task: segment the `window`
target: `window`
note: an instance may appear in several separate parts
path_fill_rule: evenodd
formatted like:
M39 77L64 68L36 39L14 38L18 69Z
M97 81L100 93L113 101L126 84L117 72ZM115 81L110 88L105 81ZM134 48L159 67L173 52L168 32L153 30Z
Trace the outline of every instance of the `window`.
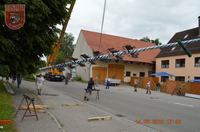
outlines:
M145 72L140 72L139 75L140 77L144 77L145 76Z
M129 77L130 77L131 73L130 71L126 71L126 76Z
M175 79L175 81L178 81L185 82L185 77L183 76L176 76Z
M200 79L200 77L194 77L194 79Z
M137 74L135 73L131 74L134 76L137 76Z
M167 76L161 76L161 82L165 82L169 80L169 77Z
M185 59L176 59L176 68L185 67Z
M148 76L151 77L154 72L152 71L148 71Z
M164 60L162 61L161 62L161 68L169 68L169 60Z
M195 57L195 67L200 67L200 57Z

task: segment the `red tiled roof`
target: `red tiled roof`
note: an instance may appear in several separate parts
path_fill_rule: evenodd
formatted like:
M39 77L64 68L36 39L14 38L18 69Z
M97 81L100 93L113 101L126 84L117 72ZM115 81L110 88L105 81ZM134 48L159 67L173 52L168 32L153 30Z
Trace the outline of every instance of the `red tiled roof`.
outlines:
M141 41L137 40L138 39L133 39L116 36L106 34L102 34L101 45L100 42L100 33L90 31L82 30L81 30L90 48L94 51L98 51L103 54L108 53L108 50L106 49L113 48L116 50L124 50L123 47L123 46L127 45L131 45L136 47L137 48L147 47L150 46L154 46L154 44ZM152 61L155 61L155 57L159 54L160 50L159 49L155 49L150 51L140 52L138 58L134 58L128 55L124 55L123 60L128 61L139 62L148 63L152 63Z

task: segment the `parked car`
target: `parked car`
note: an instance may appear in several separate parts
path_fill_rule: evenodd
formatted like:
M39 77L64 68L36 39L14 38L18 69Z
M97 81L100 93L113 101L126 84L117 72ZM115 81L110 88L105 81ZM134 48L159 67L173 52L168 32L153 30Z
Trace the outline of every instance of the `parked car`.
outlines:
M120 85L121 81L120 79L114 79L110 78L106 78L105 80L105 84L106 86L107 79L109 79L110 83L110 86L115 86Z
M45 79L51 81L62 81L66 78L65 77L64 75L54 75L51 73L46 73L44 76Z
M48 80L53 76L51 72L47 72L49 73L45 73L44 77L47 81Z
M52 81L63 81L65 79L64 75L53 75L47 80Z

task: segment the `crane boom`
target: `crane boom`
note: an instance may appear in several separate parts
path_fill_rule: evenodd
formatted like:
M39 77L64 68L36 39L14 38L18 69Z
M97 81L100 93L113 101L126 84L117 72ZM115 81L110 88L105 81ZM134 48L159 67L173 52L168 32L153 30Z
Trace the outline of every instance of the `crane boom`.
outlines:
M65 17L62 29L58 40L56 41L52 50L52 54L48 56L47 65L49 66L54 65L54 63L56 59L58 53L61 47L61 42L63 38L68 24L73 8L76 1L77 0L70 0L67 6L67 13ZM53 74L61 74L61 71L57 69L51 69L50 73L51 72Z

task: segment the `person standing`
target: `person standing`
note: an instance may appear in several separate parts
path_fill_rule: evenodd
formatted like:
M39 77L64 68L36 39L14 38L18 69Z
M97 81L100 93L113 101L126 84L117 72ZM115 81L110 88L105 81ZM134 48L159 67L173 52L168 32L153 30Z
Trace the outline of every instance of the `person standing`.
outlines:
M146 94L151 94L151 88L150 90L151 86L151 82L152 81L148 80L146 86L146 91L147 89Z
M107 78L106 81L106 89L109 89L110 83L110 78Z
M42 86L44 83L44 79L41 73L36 79L36 82L38 95L41 95Z
M90 78L89 82L88 80L88 83L85 96L84 95L84 100L89 101L89 95L93 94L92 93L92 88L94 87L94 83L93 78Z
M96 76L95 83L95 88L98 88L98 76Z
M65 85L69 84L68 83L68 77L69 79L68 74L68 72L66 70L65 81Z
M17 74L17 79L16 77L17 81L17 87L20 88L21 81L22 79L20 74Z
M137 79L135 79L134 84L134 91L137 92L137 88L139 87L139 80Z

